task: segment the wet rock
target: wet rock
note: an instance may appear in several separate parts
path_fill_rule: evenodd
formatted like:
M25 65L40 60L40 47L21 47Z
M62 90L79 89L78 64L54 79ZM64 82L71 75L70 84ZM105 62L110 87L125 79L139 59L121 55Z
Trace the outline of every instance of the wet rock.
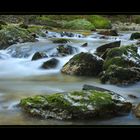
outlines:
M118 36L118 34L116 30L105 30L107 31L103 31L99 32L99 34L107 36Z
M104 69L106 69L111 65L116 65L122 67L127 67L125 68L132 67L139 67L140 65L140 55L138 53L138 48L135 46L133 45L129 45L131 46L124 46L117 48L110 49L107 53L107 55L106 59L104 63Z
M136 82L140 81L140 68L133 67L129 68L125 68L114 65L112 65L105 71L104 71L101 77L101 81L102 83L106 83L108 81L110 82L108 83L120 85L125 85L132 84Z
M36 35L38 34L33 33L30 35L33 36L35 38L39 37Z
M38 95L36 96L23 99L20 101L20 105L24 112L34 117L39 117L45 119L53 119L64 120L85 119L95 119L113 117L120 115L125 115L131 111L132 106L133 105L126 100L126 99L119 95L110 93L106 91L104 92L93 90L88 90L86 91L76 91L65 93L59 93L48 95Z
M69 39L59 38L61 39L58 38L56 39L51 40L54 42L52 43L58 43L65 44L71 41Z
M106 55L109 50L109 49L114 48L120 47L121 41L114 41L116 42L112 42L101 46L97 48L95 53L99 56L105 59L106 57Z
M108 92L112 92L112 93L114 92L103 88L91 85L85 85L87 84L83 85L82 91L83 90L94 90L103 92L107 91Z
M130 94L129 93L128 97L133 99L137 99L138 97L134 95Z
M44 64L40 67L44 69L49 69L54 68L58 65L59 61L57 59L53 58L49 60L43 63Z
M74 37L74 33L68 32L62 32L60 33L61 37L67 36L68 37Z
M138 32L134 33L132 33L130 39L130 40L139 39L140 39L140 33Z
M101 36L100 39L110 39L106 36Z
M87 47L88 45L88 43L84 43L84 44L80 46L82 47Z
M103 67L104 71L100 74L102 83L110 82L112 84L120 84L126 85L134 83L138 81L140 81L140 56L138 53L138 49L136 46L130 45L132 46L124 46L117 48L110 49L107 53L106 58L104 62Z
M82 53L84 52L80 53L76 55L67 62L63 67L61 71L63 73L71 75L75 75L88 76L96 76L102 71L103 61L102 59L95 55L93 55L89 53Z
M49 57L45 54L47 53L41 52L37 52L33 55L32 60L32 61L44 58L45 58Z
M63 56L69 55L74 53L78 51L77 50L76 48L69 45L59 45L57 48L58 53L62 55Z

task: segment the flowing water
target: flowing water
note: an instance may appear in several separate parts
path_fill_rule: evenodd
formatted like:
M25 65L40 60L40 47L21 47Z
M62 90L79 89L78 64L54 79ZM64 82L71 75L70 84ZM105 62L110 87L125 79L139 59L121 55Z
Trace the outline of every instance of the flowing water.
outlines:
M65 63L72 57L77 53L82 52L93 52L101 45L114 41L121 40L122 45L132 44L137 41L129 41L131 33L127 32L123 32L117 37L110 37L107 39L100 39L100 35L93 33L86 37L77 35L73 37L68 37L64 36L64 38L68 38L72 41L68 44L78 49L73 55L69 55L65 57L54 57L59 60L59 64L55 69L51 69L47 70L40 69L40 65L44 64L42 63L52 58L50 57L46 58L35 61L31 61L32 57L36 51L41 51L46 52L49 57L57 52L56 48L59 44L54 44L50 41L49 37L61 37L59 33L49 32L48 37L44 38L39 37L38 42L32 43L26 43L13 45L5 50L0 50L0 125L115 125L125 125L129 124L135 125L140 124L140 120L138 119L131 113L126 116L116 117L111 119L105 120L95 120L69 121L47 120L42 120L33 118L23 113L17 105L22 98L40 94L50 94L58 92L78 90L81 90L84 84L88 84L97 86L105 88L111 90L120 94L127 98L134 104L140 103L140 83L135 84L128 87L120 87L107 84L101 84L99 80L95 78L87 77L72 76L61 74L60 70ZM129 94L137 95L138 99L133 100L128 97ZM89 46L84 48L80 47L84 42L87 42Z

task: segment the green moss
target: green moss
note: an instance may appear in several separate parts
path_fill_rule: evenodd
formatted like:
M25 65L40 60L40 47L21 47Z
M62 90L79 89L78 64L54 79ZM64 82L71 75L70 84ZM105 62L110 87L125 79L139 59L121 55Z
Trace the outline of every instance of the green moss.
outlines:
M95 28L100 29L110 29L111 27L111 22L106 18L102 16L96 15L91 15L93 16L89 16L88 19L95 27Z
M38 20L47 21L51 19L47 16L40 16L36 17L36 20Z
M115 65L111 65L103 75L101 78L101 81L105 83L105 82L109 81L112 84L122 84L126 83L124 84L134 83L138 80L140 79L140 73L139 68L131 67L133 68L128 68L120 67Z
M18 42L23 42L21 43L26 42L34 42L35 40L36 39L32 36L30 34L26 29L20 28L16 26L12 25L7 25L9 26L3 26L2 30L0 30L0 41L1 39L0 46L3 48L5 48L9 46Z
M85 19L77 19L67 22L64 23L64 28L69 29L76 29L79 30L77 29L84 30L94 30L95 28L95 26L91 23Z
M69 39L59 38L55 38L57 39L52 39L53 43L66 43L71 41Z
M122 97L120 101L120 96L118 99L118 95L115 96L111 94L113 93L108 92L104 92L93 90L88 90L84 91L75 91L63 94L64 93L59 93L48 95L37 96L31 97L24 99L21 100L20 105L24 110L26 112L33 116L37 116L47 119L45 118L65 119L87 119L92 118L92 119L98 116L103 117L116 114L116 112L121 110L122 112L126 112L125 108L127 107L127 113L131 108L131 104L126 105L122 102L121 101L123 97Z
M60 107L67 107L71 105L65 98L64 100L64 95L62 94L57 93L57 94L50 95L46 96L46 101L47 99L48 103L54 106L58 107L62 106Z
M80 110L87 109L89 108L87 107L89 104L94 106L97 107L97 106L100 107L106 104L112 104L113 102L110 94L107 92L94 91L90 90L91 91L75 91L70 93L66 95L60 93L56 93L56 94L42 96L40 95L32 97L31 97L24 99L21 100L20 105L26 107L31 107L32 105L32 109L34 107L46 107L46 105L50 106L51 108L55 106L57 108L61 107L62 108L66 108L66 107L71 110L72 109L76 110L76 109ZM80 105L75 106L71 103L77 103ZM68 101L71 100L72 100L72 102Z
M103 67L105 70L111 65L115 65L124 67L128 67L128 64L126 60L125 60L121 57L113 57L115 58L111 58L107 60L105 60Z
M27 28L29 29L28 30L30 33L34 33L40 35L38 36L46 37L46 35L43 31L43 27L41 26L31 26Z
M103 92L94 90L93 92L92 90L92 93L89 97L91 103L92 101L92 104L96 104L96 106L101 107L103 107L105 105L110 105L111 104L112 106L113 102L112 98L110 94L107 93L109 92Z

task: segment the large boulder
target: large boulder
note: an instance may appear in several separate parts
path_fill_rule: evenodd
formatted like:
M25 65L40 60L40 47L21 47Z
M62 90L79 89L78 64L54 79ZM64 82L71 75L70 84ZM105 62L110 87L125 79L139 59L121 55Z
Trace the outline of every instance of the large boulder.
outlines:
M138 81L140 81L140 56L137 52L137 47L133 46L121 46L123 47L115 48L114 48L108 51L107 56L104 62L103 69L104 70L101 74L101 79L102 83L110 82L112 84L127 84L134 83Z
M41 52L37 52L33 55L32 60L33 61L38 60L39 59L45 58L49 57L45 54L47 53Z
M124 46L117 48L110 49L107 54L107 56L104 63L104 69L106 69L111 65L115 65L123 67L139 67L140 65L140 55L138 53L138 48L135 46L132 45L128 46Z
M71 75L87 76L96 76L102 71L103 61L101 58L95 55L93 55L89 53L82 53L84 52L80 53L76 55L67 62L63 67L61 71L63 73Z
M133 105L126 100L126 99L121 96L117 94L112 94L112 92L106 92L108 91L103 92L95 90L88 90L86 91L76 91L65 93L59 93L48 95L40 95L23 99L20 101L20 105L24 112L25 112L30 115L35 117L39 117L45 119L53 119L64 120L85 119L95 119L113 117L120 115L125 115L131 111L132 106Z
M140 33L138 32L134 33L132 33L130 39L130 40L139 39L140 39Z
M92 85L88 85L87 84L83 85L82 91L83 90L95 90L103 92L105 92L105 91L114 93L114 92L103 88Z
M58 65L59 61L57 59L53 58L49 60L43 63L44 64L40 67L44 69L49 69L54 68Z
M97 48L95 53L99 56L103 58L104 60L106 57L106 55L109 50L113 48L117 48L120 47L121 43L121 41L114 41L116 42L112 42L101 46Z
M113 84L122 85L126 85L134 83L140 81L140 68L135 67L127 68L120 67L115 65L111 65L107 70L103 72L103 74L101 78L101 82L104 83L105 83L109 81L109 83Z

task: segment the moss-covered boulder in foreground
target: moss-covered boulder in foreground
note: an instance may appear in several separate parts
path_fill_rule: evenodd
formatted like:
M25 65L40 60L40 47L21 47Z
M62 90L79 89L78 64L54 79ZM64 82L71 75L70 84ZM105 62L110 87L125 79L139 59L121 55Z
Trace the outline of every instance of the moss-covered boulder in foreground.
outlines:
M82 53L84 52L80 53L76 55L67 62L63 67L61 71L63 73L71 75L87 76L97 76L102 70L103 62L102 58L99 57L95 55L93 55L89 53Z
M57 119L61 120L80 119L92 119L101 118L112 117L118 115L122 115L122 114L130 112L132 105L125 99L121 96L119 96L110 92L104 92L93 90L88 90L86 91L75 91L68 93L58 93L50 95L40 95L23 99L21 100L20 105L23 110L30 115L36 117L40 117L46 119Z

